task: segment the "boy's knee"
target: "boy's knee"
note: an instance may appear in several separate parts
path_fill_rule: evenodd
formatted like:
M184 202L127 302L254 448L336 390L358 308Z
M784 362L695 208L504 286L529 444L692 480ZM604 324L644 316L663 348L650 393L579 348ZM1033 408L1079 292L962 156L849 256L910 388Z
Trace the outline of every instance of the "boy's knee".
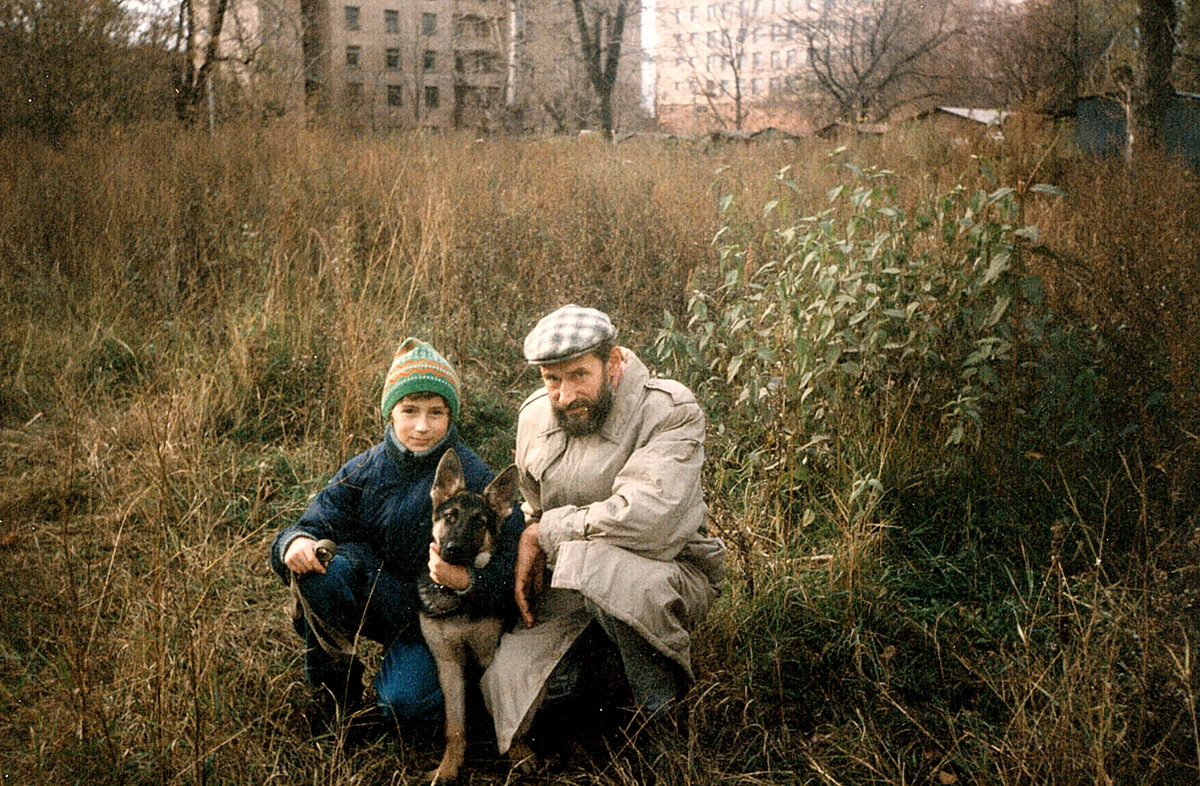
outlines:
M307 573L297 578L297 586L306 603L317 613L323 617L344 615L348 608L356 605L352 584L354 566L346 559L339 555L329 563L324 574L315 572Z
M375 680L379 708L387 716L399 720L435 721L442 715L443 699L434 662L427 648L422 644L403 644L397 643L387 654Z
M377 702L379 708L384 715L396 720L427 721L435 721L441 717L443 701L440 689L437 685L419 685L403 680L381 680L377 678L376 682Z

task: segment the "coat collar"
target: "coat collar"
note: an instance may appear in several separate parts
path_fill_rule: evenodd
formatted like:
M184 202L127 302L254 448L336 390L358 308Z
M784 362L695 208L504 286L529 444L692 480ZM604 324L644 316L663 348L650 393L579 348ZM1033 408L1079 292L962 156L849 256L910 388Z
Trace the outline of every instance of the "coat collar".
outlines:
M613 406L600 431L601 436L611 442L619 442L621 434L626 431L631 420L638 415L642 399L642 393L646 383L649 379L649 372L646 366L632 351L622 347L621 351L625 360L625 368L619 384L613 393Z
M388 423L386 427L383 443L385 453L400 470L407 471L416 471L436 467L442 456L449 447L456 446L459 440L456 424L451 423L446 435L438 444L426 451L416 454L407 449L396 436L392 424Z

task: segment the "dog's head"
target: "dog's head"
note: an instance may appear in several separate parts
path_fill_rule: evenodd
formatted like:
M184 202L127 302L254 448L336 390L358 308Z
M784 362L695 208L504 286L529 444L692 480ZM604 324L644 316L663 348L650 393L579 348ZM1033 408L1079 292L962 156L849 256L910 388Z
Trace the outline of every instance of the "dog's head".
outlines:
M431 492L434 511L432 535L442 559L452 564L482 568L488 562L504 521L510 516L518 494L516 466L510 465L488 485L481 495L466 488L460 459L453 448L445 452L437 468Z

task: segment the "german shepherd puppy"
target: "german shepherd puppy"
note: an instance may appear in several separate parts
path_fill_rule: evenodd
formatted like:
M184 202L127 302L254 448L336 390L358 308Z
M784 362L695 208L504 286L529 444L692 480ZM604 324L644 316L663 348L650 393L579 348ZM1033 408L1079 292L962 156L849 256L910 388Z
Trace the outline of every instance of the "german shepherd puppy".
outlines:
M439 767L429 774L434 784L452 781L458 776L465 757L466 669L470 655L484 669L491 663L501 632L502 618L480 612L473 596L461 596L452 589L435 584L426 572L417 579L421 608L419 617L422 633L434 657L445 704L445 751ZM452 564L480 568L486 566L499 539L502 525L511 514L518 492L516 466L511 465L492 481L481 495L466 488L460 459L453 448L443 455L437 468L431 492L433 507L432 537L442 559Z

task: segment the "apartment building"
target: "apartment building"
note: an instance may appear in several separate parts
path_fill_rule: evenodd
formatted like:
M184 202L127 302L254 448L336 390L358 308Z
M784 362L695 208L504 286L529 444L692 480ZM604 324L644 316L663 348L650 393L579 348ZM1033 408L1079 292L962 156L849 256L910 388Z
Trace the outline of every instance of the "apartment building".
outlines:
M664 124L685 130L754 120L748 125L760 125L785 118L803 86L802 78L805 48L801 26L820 17L825 8L824 0L657 0L656 92L659 115Z
M319 96L320 108L331 116L344 118L350 123L378 129L393 127L479 127L497 123L504 100L508 25L507 0L326 0L321 19L325 30L315 30L306 46L306 93Z
M329 120L363 128L496 128L508 121L526 129L570 131L593 124L595 97L586 72L573 0L246 0L231 0L227 19L239 33L223 37L224 70L261 104L267 103L249 73L271 74L289 99L269 101L290 111L302 104ZM652 99L642 74L648 61L642 46L644 16L640 0L628 0L614 103L621 126L631 128L645 118ZM619 0L587 4L587 24L607 32Z

